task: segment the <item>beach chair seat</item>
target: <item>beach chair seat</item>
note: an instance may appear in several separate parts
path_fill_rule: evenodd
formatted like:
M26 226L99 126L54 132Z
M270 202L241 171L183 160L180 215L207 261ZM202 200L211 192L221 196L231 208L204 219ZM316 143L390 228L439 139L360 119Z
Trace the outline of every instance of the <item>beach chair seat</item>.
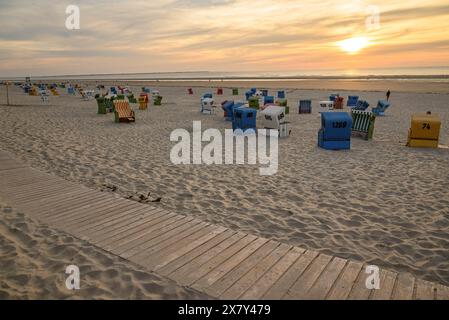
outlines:
M233 88L232 91L232 95L237 96L235 95L239 95L239 91L238 88Z
M261 92L262 92L262 96L264 97L268 96L268 89L262 89Z
M312 101L310 100L300 100L299 103L298 113L300 114L307 113L311 113L312 109Z
M351 110L352 124L352 136L356 137L360 137L366 140L372 139L374 130L375 118L376 118L375 114L369 111Z
M390 107L390 103L388 101L384 100L379 100L376 107L371 109L373 110L372 111L375 115L380 116L384 116L385 114L386 109Z
M347 107L353 107L357 106L357 101L358 103L359 96L348 96L347 103Z
M277 98L280 99L285 99L286 97L285 92L284 90L281 90L277 91Z
M352 118L348 113L344 112L321 112L321 127L318 132L318 146L325 149L331 150L335 150L350 149L351 139Z
M188 93L189 95L193 95L193 89L192 88L188 88Z
M217 95L223 95L223 89L221 88L217 88Z
M135 122L135 116L134 112L130 107L128 102L123 100L114 100L115 116L115 122Z
M337 98L338 96L339 98L339 94L337 93L335 94L331 94L329 97L329 101L331 101L335 102Z
M411 126L408 132L407 147L414 147L438 148L439 142L439 136L440 132L441 122L440 118L436 115L428 114L413 114L411 118Z
M369 107L369 103L367 101L363 100L358 100L357 103L357 105L352 109L357 110L363 111L365 110Z

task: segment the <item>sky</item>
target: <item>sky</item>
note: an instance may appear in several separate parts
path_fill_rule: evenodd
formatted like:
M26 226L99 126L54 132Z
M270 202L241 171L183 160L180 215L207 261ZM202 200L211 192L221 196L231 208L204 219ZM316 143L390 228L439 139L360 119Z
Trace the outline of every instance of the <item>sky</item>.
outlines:
M449 1L383 0L314 1L266 0L108 0L64 0L60 1L0 0L0 76L53 75L150 72L221 71L243 72L258 71L299 71L304 70L382 68L449 66ZM80 10L80 30L66 29L67 5L77 5Z

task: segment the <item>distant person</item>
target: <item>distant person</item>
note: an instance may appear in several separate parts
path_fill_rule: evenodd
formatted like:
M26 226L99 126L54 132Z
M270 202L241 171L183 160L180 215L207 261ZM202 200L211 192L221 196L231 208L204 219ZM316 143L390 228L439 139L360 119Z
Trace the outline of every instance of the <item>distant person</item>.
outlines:
M391 93L389 89L386 94L386 98L388 102L389 101L390 95Z

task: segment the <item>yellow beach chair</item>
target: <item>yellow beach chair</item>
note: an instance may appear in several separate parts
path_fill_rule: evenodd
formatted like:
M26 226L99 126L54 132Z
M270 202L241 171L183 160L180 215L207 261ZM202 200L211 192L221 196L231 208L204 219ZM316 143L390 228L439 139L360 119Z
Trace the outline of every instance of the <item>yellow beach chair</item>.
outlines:
M120 100L114 100L115 114L115 122L135 122L135 116L134 112L130 107L128 101Z
M438 148L441 121L437 115L433 115L429 113L427 114L416 114L412 115L411 122L411 127L409 130L408 135L407 146L412 147L417 147Z

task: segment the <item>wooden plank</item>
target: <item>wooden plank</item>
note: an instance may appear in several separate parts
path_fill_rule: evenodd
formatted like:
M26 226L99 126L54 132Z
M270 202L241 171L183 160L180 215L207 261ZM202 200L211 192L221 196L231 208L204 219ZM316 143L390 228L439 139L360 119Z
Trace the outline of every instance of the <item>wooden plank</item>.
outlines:
M10 189L2 193L7 195L10 200L16 202L20 203L23 201L30 202L43 196L50 195L54 192L62 190L60 189L67 190L62 187L63 186L59 186L55 183L46 181L39 184L28 184L19 188L15 189Z
M110 244L105 247L112 247L114 253L122 256L136 254L142 250L144 250L147 242L152 240L159 236L171 231L175 230L185 224L193 220L193 217L177 217L167 219L150 227L143 233L137 237L133 237L131 241L118 245L114 244Z
M439 300L449 300L449 287L439 284L436 285L437 289L436 299Z
M123 205L121 211L116 210L116 207L105 210L101 210L105 213L99 213L93 218L91 218L87 221L79 221L77 228L81 231L86 233L93 234L91 233L98 234L105 232L109 232L116 229L121 223L128 223L134 219L136 219L140 216L138 212L145 210L145 207L138 203L125 201L124 203L122 200ZM86 222L90 222L87 225Z
M323 271L332 259L332 257L324 254L320 254L307 268L290 288L283 297L283 299L302 299L306 298L307 291L311 289L313 285Z
M182 240L187 237L208 226L208 224L195 219L188 223L184 226L180 226L177 230L173 230L167 233L149 241L146 244L146 248L138 252L129 258L130 260L145 266L149 259L151 259L151 256L160 251L168 247L172 244Z
M256 239L256 236L246 235L241 233L237 233L224 241L209 251L193 260L170 275L170 277L182 285L190 285L213 269L218 265L222 263L237 252Z
M263 238L256 238L255 240L239 250L235 254L228 258L202 277L202 278L196 281L192 286L195 289L203 291L212 285L221 278L238 265L244 260L269 241Z
M298 259L271 287L265 294L262 298L264 299L277 300L281 299L295 282L302 274L306 269L314 260L318 256L318 252L306 250Z
M399 273L397 279L395 289L393 293L392 298L394 300L409 300L413 299L413 295L415 283L415 278L408 273Z
M98 242L98 239L111 238L111 232L113 232L112 236L119 236L126 232L134 227L140 227L148 221L154 220L159 215L155 215L159 212L163 212L161 208L153 208L149 210L143 206L138 206L132 211L132 215L127 219L117 223L111 227L110 231L100 227L88 228L79 231L85 232L89 232L94 231L94 234L92 236L92 240Z
M176 242L172 245L163 249L157 253L150 256L143 264L153 270L159 269L175 259L180 257L189 252L219 234L223 232L226 228L213 225L207 225L205 228L201 229L180 241Z
M367 289L366 285L366 281L369 274L365 273L366 269L366 265L364 265L355 282L348 296L348 300L367 300L375 289Z
M84 206L78 207L73 209L73 211L63 213L63 214L56 216L51 220L56 224L63 222L66 227L70 227L83 221L94 222L90 220L98 217L98 215L109 209L113 208L122 203L119 199L113 199L102 197L100 197L93 200L93 201L98 207L98 209L86 211L86 209ZM90 204L86 202L85 205Z
M94 207L90 210L86 212L85 208L81 207L71 214L70 213L71 218L65 221L65 227L72 230L81 229L86 226L93 227L100 225L108 227L116 216L122 217L127 210L140 208L137 206L130 206L129 203L124 202L120 199L106 198L102 196L93 203ZM81 214L77 216L76 212L81 212Z
M310 289L304 296L308 299L313 300L324 300L339 277L340 276L348 261L345 259L335 257L327 266Z
M209 240L200 246L191 251L184 255L177 258L161 268L157 268L158 273L163 276L167 276L176 271L190 262L194 259L207 252L236 233L236 232L228 229L223 232Z
M279 244L273 251L266 256L259 262L248 272L244 275L221 294L219 298L234 300L239 298L243 294L254 284L277 262L293 247L286 244Z
M346 300L356 280L361 272L362 272L363 264L358 262L349 261L343 271L340 278L336 282L334 286L328 294L327 299L332 300Z
M194 219L191 217L185 217L181 219L166 225L162 224L158 229L153 232L149 233L144 237L140 238L136 241L129 243L129 249L119 255L125 258L130 258L128 257L139 255L139 258L143 258L140 256L145 253L146 250L157 244L190 228L199 223L199 221Z
M116 227L116 220L109 220L116 216L116 212L123 216L121 217L127 218L140 215L137 213L143 209L139 206L129 206L121 207L117 206L112 208L107 211L110 215L102 215L102 221L94 222L99 225L95 228L87 229L81 229L90 224L83 222L82 227L78 226L73 226L73 230L77 230L77 232L81 232L90 238L95 237L100 230L102 233L113 233Z
M281 277L305 251L303 248L294 247L289 251L269 270L256 282L239 298L244 299L261 299L266 292L272 287L274 283L280 279Z
M374 300L390 300L392 296L397 274L384 269L383 268L380 272L380 276L379 289L374 290L370 298Z
M419 279L417 279L416 282L416 286L415 299L420 300L434 300L436 297L436 287L433 283Z
M43 215L50 209L56 209L60 204L64 203L69 199L73 199L78 198L82 196L87 196L91 194L90 190L78 189L79 190L74 190L67 193L55 193L54 195L47 197L43 197L38 200L29 201L25 201L19 206L23 210L33 210L34 215L38 216Z
M136 225L132 224L125 229L118 231L114 234L109 234L97 235L93 241L100 246L107 246L111 245L118 248L118 247L123 246L134 240L135 240L145 235L151 227L158 224L171 218L177 220L183 217L172 213L166 213L163 209L157 208L154 213L148 215L140 224Z

